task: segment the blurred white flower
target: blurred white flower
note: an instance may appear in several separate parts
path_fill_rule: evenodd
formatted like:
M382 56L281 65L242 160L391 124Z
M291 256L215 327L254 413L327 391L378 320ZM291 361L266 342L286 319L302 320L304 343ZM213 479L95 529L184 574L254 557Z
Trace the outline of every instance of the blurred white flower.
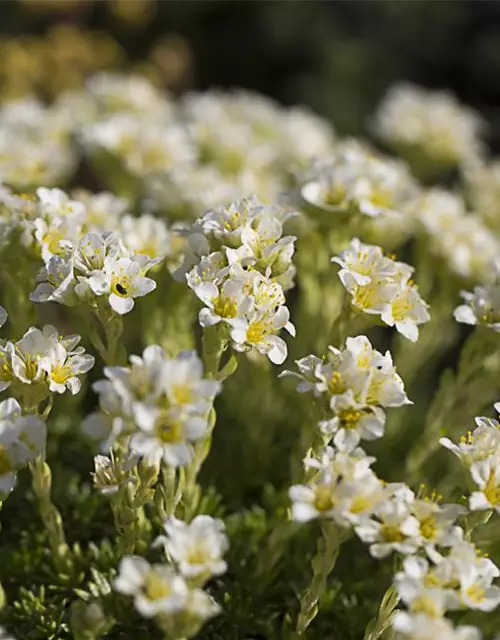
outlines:
M206 515L198 515L188 524L172 516L164 525L167 536L160 539L164 545L167 556L176 564L180 573L187 579L194 579L199 586L213 576L217 576L226 572L228 566L222 558L229 546L223 522Z

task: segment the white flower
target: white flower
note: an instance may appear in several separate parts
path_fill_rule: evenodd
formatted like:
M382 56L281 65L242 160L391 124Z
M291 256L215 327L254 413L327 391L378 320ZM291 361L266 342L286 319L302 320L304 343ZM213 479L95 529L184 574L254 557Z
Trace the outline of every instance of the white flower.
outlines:
M322 359L312 354L295 361L295 365L297 366L298 372L287 370L281 372L278 377L292 377L297 379L298 381L296 389L299 393L304 393L312 391L316 396L321 394L323 392L318 389L316 378L317 367L322 365Z
M199 585L200 578L204 582L211 577L223 574L228 569L223 557L229 546L223 522L206 515L198 515L188 524L173 517L166 521L164 525L167 536L163 541L167 555L175 562L180 573L187 579L195 579Z
M129 208L129 202L124 198L118 197L111 193L106 191L97 193L92 193L82 189L78 189L71 194L75 199L83 203L85 207L84 227L89 232L96 232L100 233L118 228L120 220Z
M235 319L242 316L250 310L252 303L251 298L244 292L244 283L239 280L226 280L219 288L212 282L202 282L194 287L194 292L206 306L199 314L199 322L202 327L207 327L212 326L222 321L230 325L234 323Z
M390 494L391 488L384 485L372 471L363 474L362 478L342 483L337 492L336 499L337 505L335 517L338 522L344 525L356 526L361 524L387 499Z
M14 488L16 480L16 471L25 466L44 450L45 444L46 430L44 422L36 416L30 414L21 416L21 408L18 402L12 398L8 398L0 403L0 495L5 496Z
M208 435L208 424L206 418L198 415L186 415L180 407L173 407L169 409L162 409L154 404L138 403L133 408L135 421L139 430L131 436L129 445L132 452L145 459L151 464L159 463L163 459L170 465L175 467L188 465L193 456L192 442L199 440Z
M171 244L172 242L170 233L165 222L148 214L143 214L138 217L127 215L121 218L119 226L119 234L122 239L125 246L131 253L149 256L151 265L156 264L171 252Z
M454 444L449 438L440 438L440 444L454 453L468 469L475 463L483 461L500 451L500 426L498 420L484 417L476 417L475 419L477 426L473 431L469 431L466 436L461 436L460 441L458 445ZM495 410L500 411L500 403L496 403Z
M289 320L290 315L287 307L281 306L274 311L260 314L257 309L243 320L234 324L231 330L231 337L235 350L242 351L247 349L254 348L260 353L267 356L271 362L278 365L283 363L287 355L287 347L285 341L276 334L283 328L294 337L295 331L294 325Z
M488 287L475 287L473 292L461 291L461 296L465 300L466 304L458 306L453 312L455 319L459 322L474 325L483 325L500 333L500 287L496 286L490 286Z
M126 251L118 235L113 232L104 232L102 233L90 232L81 237L74 251L74 265L77 270L85 275L91 275L95 271L100 271L104 268L106 258L113 258L126 257Z
M172 359L165 359L159 371L161 378L160 387L165 393L170 404L180 406L202 413L209 410L215 396L221 391L221 383L203 378L203 363L194 351L185 351L179 353L177 357Z
M460 592L462 604L468 608L486 612L490 612L497 608L500 603L500 587L492 584L492 576L484 573L476 566L472 565L460 575Z
M397 611L393 620L393 627L398 633L397 640L435 640L439 637L439 640L482 640L482 636L478 629L470 626L460 626L455 628L451 622L445 618L436 618L427 616L425 613L412 613Z
M335 414L334 418L320 423L320 429L322 433L331 437L335 436L335 443L348 441L355 447L361 439L373 440L381 437L384 433L385 417L384 411L376 406L369 406L356 402L353 391L349 390L343 394L333 397L330 406Z
M54 255L49 258L46 264L38 274L36 279L38 283L37 288L29 296L31 301L36 302L57 302L61 304L72 305L77 302L74 291L75 280L73 270L73 262L71 258L66 258L58 255Z
M209 594L199 588L196 588L189 591L185 607L185 611L190 618L191 623L195 628L217 615L221 612L221 608ZM193 623L193 617L196 621L195 626Z
M8 314L4 307L0 306L0 327L1 327L6 323L8 316Z
M67 388L74 395L79 392L81 385L78 375L88 372L93 366L95 362L95 358L88 354L83 354L83 347L80 352L69 353L60 342L54 346L48 356L42 359L41 364L42 369L46 371L50 391L60 393L64 393Z
M110 495L115 493L123 486L129 483L134 483L135 479L129 472L137 464L137 459L133 456L128 456L121 460L116 460L112 454L110 458L101 454L94 457L94 473L92 474L94 485L103 495Z
M13 343L8 342L4 345L0 345L0 391L7 389L11 384L15 377L12 366L12 358L15 348Z
M349 247L338 256L332 257L332 261L342 266L338 273L339 278L342 280L345 274L349 273L357 285L366 285L372 282L391 276L395 274L395 266L392 260L384 256L381 247L361 243L358 238L353 238Z
M430 499L419 499L411 502L411 509L413 514L418 520L420 529L419 533L421 541L420 544L425 547L437 545L443 547L450 547L460 541L463 532L460 527L454 526L456 519L461 515L467 514L467 509L459 505L453 504L441 505Z
M113 310L121 315L130 312L134 305L134 298L143 296L153 291L156 287L155 281L142 275L141 270L141 265L135 260L127 258L121 258L105 257L103 271L93 273L88 279L88 283L92 291L97 295L108 295L109 303Z
M130 448L132 452L153 462L157 462L162 458L176 466L187 464L193 455L191 443L207 434L209 409L221 387L219 382L203 378L203 365L195 352L182 352L175 358L168 358L159 346L151 345L144 350L142 357L131 355L129 367L106 367L104 371L107 379L94 383L93 388L99 395L100 411L87 416L83 426L86 433L95 439L102 440L103 450L107 450L115 438L130 438Z
M433 188L416 201L413 212L430 240L428 245L430 252L443 259L451 271L461 277L483 283L495 283L497 276L497 265L500 246L498 239L482 222L476 215L467 212L464 201L457 195L441 189Z
M41 367L41 360L48 355L54 344L51 340L53 333L53 327L44 327L43 331L35 327L30 327L21 339L15 343L15 348L12 358L12 369L16 378L25 384L30 384L41 380L46 371Z
M413 268L404 263L395 261L383 255L380 247L362 244L356 238L351 241L351 247L331 260L341 265L338 275L343 285L352 298L352 305L369 314L380 315L383 322L396 328L402 335L415 342L418 338L418 325L429 320L428 306L423 300L410 279Z
M375 512L375 517L355 527L355 531L362 541L370 544L370 554L376 558L384 558L394 550L405 555L414 553L418 546L419 525L418 521L411 513L412 494L407 491L402 495L397 493L390 499L381 504Z
M181 610L186 606L189 590L183 578L177 574L172 567L165 565L150 565L144 558L136 556L126 556L120 561L119 573L114 582L114 589L123 594L133 596L134 600L134 605L138 612L145 617L150 618L160 614L173 614Z
M442 618L450 606L455 604L454 594L432 583L428 584L426 580L429 569L429 565L427 561L417 556L409 556L404 559L403 564L403 571L397 573L395 577L395 586L399 595L411 612L422 613L432 618Z
M289 496L292 502L292 519L303 522L318 518L326 518L333 519L342 526L347 527L364 520L384 499L385 495L380 483L370 468L374 458L367 457L361 449L355 449L349 442L345 448L326 447L320 459L306 458L304 462L306 468L318 470L313 481L306 485L295 485L289 488Z
M407 283L401 283L400 289L396 294L393 300L385 306L381 313L381 319L390 326L395 326L398 331L405 337L414 342L418 339L419 332L418 325L430 321L430 316L428 310L428 306L423 300L418 292L417 288Z
M336 487L334 483L324 482L320 484L308 485L295 485L289 488L289 496L292 503L292 519L299 522L306 522L320 517L329 518L333 518L335 513L335 491Z
M406 151L411 159L411 154L418 150L428 161L444 167L453 166L462 162L471 154L477 154L480 147L479 135L484 127L484 123L476 113L458 102L454 96L445 91L432 91L407 83L395 85L389 89L380 106L375 119L375 129L379 136L397 150Z
M469 506L471 510L495 509L500 514L500 452L496 452L495 454L485 459L473 463L470 468L471 475L479 490L472 493L469 500Z

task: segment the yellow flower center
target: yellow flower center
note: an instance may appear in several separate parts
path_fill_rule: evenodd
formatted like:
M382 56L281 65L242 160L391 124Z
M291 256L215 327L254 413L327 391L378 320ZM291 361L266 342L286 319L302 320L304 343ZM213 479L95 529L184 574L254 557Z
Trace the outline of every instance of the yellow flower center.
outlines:
M386 524L381 526L381 533L382 537L385 542L401 542L405 540L405 536L400 530L399 525L392 525Z
M372 203L376 206L384 208L390 208L393 203L393 194L389 191L385 189L374 189L370 198Z
M178 442L182 440L182 423L178 420L172 420L167 417L164 419L160 419L159 424L155 428L155 434L163 443L168 444Z
M432 573L428 573L424 578L424 585L428 588L443 586L443 581L439 579L436 575Z
M196 564L200 565L205 563L207 559L207 555L206 550L202 544L199 543L192 546L189 550L186 556L186 560L191 564L197 565Z
M153 570L147 576L145 582L145 590L147 597L151 600L158 600L171 596L171 588L169 583L167 582Z
M157 168L162 169L169 159L163 148L159 147L151 147L143 152L143 162L145 167L153 169Z
M215 314L221 317L226 318L233 318L237 316L237 312L238 310L236 300L232 297L220 295L214 301L214 310Z
M32 380L36 377L38 370L38 365L36 357L32 357L30 354L25 357L25 374L26 378Z
M69 365L56 365L52 370L51 375L51 379L57 384L64 384L68 379L68 378L72 377L73 373Z
M436 521L434 516L429 516L420 522L420 529L421 535L427 539L431 539L436 535L437 529Z
M333 182L328 189L324 195L324 201L326 205L333 206L337 206L343 203L346 195L345 190L342 184Z
M500 504L500 487L496 483L495 476L494 472L491 472L487 483L484 490L484 494L488 500L490 504L495 505Z
M112 277L111 286L111 292L121 297L125 298L130 296L131 286L132 282L130 277L122 274Z
M494 308L488 305L487 307L486 304L481 317L481 321L486 324L495 324L500 322L500 310Z
M432 597L428 596L422 596L413 602L411 608L412 612L419 613L423 613L430 617L436 618L440 616L440 612L436 606L436 602Z
M333 508L334 504L331 489L329 485L320 485L316 487L314 502L314 505L317 510L321 512L328 511Z
M367 497L362 496L358 496L352 501L351 505L350 512L354 514L357 514L362 512L369 508L371 504L371 500Z
M353 294L353 303L357 306L362 309L366 309L375 306L376 302L378 302L377 297L377 289L372 282L365 286L357 286Z
M342 427L348 429L352 429L356 427L360 420L362 416L362 412L351 408L343 410L340 414L340 422Z
M412 309L412 305L408 298L404 297L400 297L395 300L392 304L392 314L395 321L399 321L403 320L408 314L408 312Z
M11 381L14 377L11 364L7 359L6 353L0 353L0 380L5 381Z
M60 242L64 237L60 231L56 229L54 229L47 231L42 238L42 242L46 245L51 253L57 255L62 253Z
M468 588L466 592L468 596L472 601L477 602L484 600L485 594L485 589L479 585L473 584Z
M6 448L0 445L0 477L12 471L13 470L13 466Z
M158 243L157 239L153 238L145 242L136 253L149 256L150 258L154 258L158 256Z
M193 396L191 387L187 384L181 384L173 386L172 394L174 399L177 404L189 404L191 401Z
M268 323L262 320L250 324L247 331L247 342L254 344L261 342L266 335L270 333L270 327Z
M243 168L245 160L243 155L240 151L232 150L226 153L222 156L218 158L218 162L219 168L223 174L236 174Z
M346 391L346 386L342 375L338 371L334 371L328 381L328 388L329 392L333 395L341 394Z

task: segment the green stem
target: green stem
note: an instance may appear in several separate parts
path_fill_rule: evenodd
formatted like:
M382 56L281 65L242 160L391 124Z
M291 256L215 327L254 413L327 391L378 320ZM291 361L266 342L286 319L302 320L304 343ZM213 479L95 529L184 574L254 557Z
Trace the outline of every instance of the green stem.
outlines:
M118 551L121 556L134 553L138 545L144 542L150 528L150 523L145 514L144 509L145 505L153 501L156 493L153 489L158 477L158 467L143 465L139 464L137 472L137 482L134 484L130 482L126 483L117 493L112 496L112 504L115 526L119 535L118 544Z
M50 547L55 566L62 575L70 575L72 570L72 562L70 550L66 540L61 516L59 511L52 502L51 495L52 476L50 467L40 455L29 465L32 474L33 484L33 488L38 500L39 511L45 528L47 532Z
M297 619L296 634L299 636L303 635L305 631L317 614L320 600L327 590L327 580L330 574L333 570L340 552L341 545L345 539L345 533L339 529L335 522L331 521L326 521L321 523L321 535L318 539L317 546L317 551L312 560L313 575L310 585L304 592L300 598L300 611Z
M123 321L122 317L111 310L100 305L93 313L90 325L90 338L93 345L96 349L106 365L111 366L115 365L124 359L123 348L120 348L120 342L123 331Z
M390 628L394 615L394 611L399 602L399 597L393 585L391 585L386 591L384 595L376 618L371 621L366 628L364 636L364 640L378 640Z
M189 521L196 513L201 497L201 490L196 481L201 467L208 456L212 445L212 435L216 420L216 413L214 407L209 410L207 434L205 438L195 443L193 459L186 468L185 483L183 490L184 519ZM205 329L203 336L203 359L205 366L205 375L206 379L224 380L235 372L238 362L234 352L221 370L220 365L222 356L228 346L227 328L219 324Z

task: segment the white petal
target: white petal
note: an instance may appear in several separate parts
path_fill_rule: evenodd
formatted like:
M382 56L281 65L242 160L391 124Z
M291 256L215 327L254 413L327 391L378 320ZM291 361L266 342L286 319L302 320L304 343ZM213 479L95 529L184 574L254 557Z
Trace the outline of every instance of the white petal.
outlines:
M134 306L134 302L132 298L125 298L112 293L109 297L109 302L112 309L118 314L123 315L129 312Z

